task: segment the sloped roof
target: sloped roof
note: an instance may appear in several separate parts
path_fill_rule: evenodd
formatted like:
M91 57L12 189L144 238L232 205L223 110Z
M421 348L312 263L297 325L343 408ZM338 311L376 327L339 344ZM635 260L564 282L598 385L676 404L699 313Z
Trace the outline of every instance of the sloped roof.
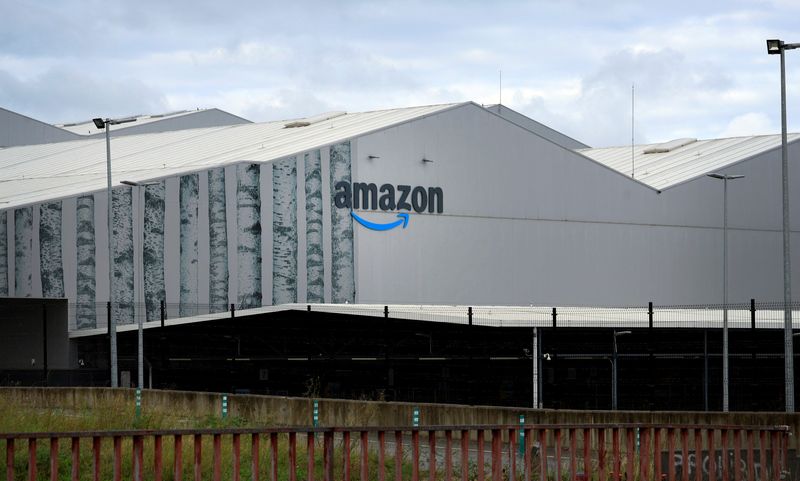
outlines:
M80 138L75 134L25 115L0 107L0 148L7 148L15 146L37 144L74 140Z
M240 162L266 162L317 148L456 107L474 104L464 103L427 106L356 113L339 113L333 116L320 116L293 121L305 126L287 128L288 121L246 124L148 134L114 137L112 128L112 152L113 185L119 185L120 180L143 181ZM22 146L0 150L0 209L106 189L106 154L105 139L99 138L38 145Z
M570 137L550 127L520 113L501 104L494 104L485 107L486 109L498 114L505 119L530 131L556 144L569 149L589 148L591 146Z
M685 139L655 144L624 146L600 148L576 149L576 151L608 167L630 176L633 165L636 179L658 190L663 190L747 159L754 156L781 147L781 135L755 136L703 140ZM800 133L788 134L788 141L793 142L800 138ZM649 150L654 153L644 153Z
M226 122L212 125L196 125L182 128L191 128L230 125L242 123L250 123L250 121L218 109L206 109L188 110L152 115L138 115L130 117L136 121L115 125L111 129L119 134L123 132L144 133L172 130L180 130L181 123L175 123L180 120L185 125L191 125L193 118L215 114L217 120L223 120ZM104 130L96 127L91 119L79 122L64 124L55 124L56 127L83 137L93 137L104 136ZM157 124L163 128L158 127L151 124Z

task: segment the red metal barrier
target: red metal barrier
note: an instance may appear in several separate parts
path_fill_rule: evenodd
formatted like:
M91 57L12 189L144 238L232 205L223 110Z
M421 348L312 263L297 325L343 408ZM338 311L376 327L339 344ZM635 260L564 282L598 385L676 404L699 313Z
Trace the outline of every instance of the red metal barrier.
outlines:
M484 481L489 474L491 481L562 479L566 468L569 480L655 480L682 481L697 480L774 481L792 478L787 463L789 429L785 426L702 426L597 424L593 425L504 425L368 428L273 428L44 433L0 433L6 447L5 466L6 480L80 479L81 462L92 467L92 479L163 480L165 467L172 470L174 480L184 480L184 449L192 449L193 479L229 479L315 481L315 471L322 470L322 481L334 481L336 459L341 460L342 480L351 480L351 436L358 436L358 474L360 481L385 481L387 461L394 462L394 481L401 481L409 471L413 481L426 477L429 481L458 479ZM261 438L270 440L265 462L261 463ZM211 441L211 457L203 462L203 444ZM420 433L427 433L427 449L420 453ZM403 454L405 445L411 449L410 468ZM387 444L386 433L393 433L394 451ZM298 461L298 449L305 449L306 462ZM242 437L250 442L250 449L241 450ZM184 446L183 438L193 437L193 447ZM81 444L91 442L91 449L81 450ZM163 443L164 437L173 437L173 443ZM335 449L341 449L342 457L335 456ZM298 436L306 441L298 447ZM488 446L485 435L492 436Z

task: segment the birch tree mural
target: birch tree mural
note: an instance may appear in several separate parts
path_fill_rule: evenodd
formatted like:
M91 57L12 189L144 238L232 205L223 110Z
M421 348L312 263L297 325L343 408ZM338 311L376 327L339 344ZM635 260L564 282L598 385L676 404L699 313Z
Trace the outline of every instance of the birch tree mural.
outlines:
M32 207L25 207L14 210L15 229L14 233L15 241L15 296L20 297L30 297L32 293L33 247L33 239L32 222L33 214Z
M134 269L132 211L132 189L127 187L114 189L112 193L113 236L112 241L113 251L113 280L111 288L112 297L112 315L118 324L129 324L134 322Z
M273 226L273 305L297 302L297 251L298 247L297 228L297 177L296 156L273 163Z
M321 161L320 150L305 154L304 160L305 164L306 231L307 300L311 303L324 303L324 270L323 247L323 223Z
M259 192L260 184L260 168L258 164L238 164L237 169L237 207L238 245L237 249L238 257L238 300L241 308L258 307L262 305L261 270L262 257L261 252L261 235L260 212L261 204Z
M8 267L8 256L7 233L7 212L3 210L0 214L0 296L9 296Z
M198 293L198 220L199 198L199 174L193 174L180 177L179 198L180 202L180 317L197 315Z
M96 253L95 236L95 212L93 195L78 196L76 209L77 249L77 288L76 325L77 329L96 328L96 274L95 257Z
M209 294L210 312L214 313L227 310L229 285L228 270L228 254L225 186L225 172L224 167L208 170L209 212L209 248L210 265Z
M353 249L353 222L349 210L336 208L332 201L331 209L332 249L332 277L332 299L334 303L354 302L355 296ZM335 199L335 184L341 181L351 183L351 153L350 142L348 141L330 147L330 179L331 199Z
M160 302L165 299L164 255L165 181L154 184L145 185L143 236L143 258L144 290L146 317L147 321L161 320Z
M40 204L39 231L40 259L40 270L42 286L42 295L46 298L64 298L64 292L62 250L62 206L61 201Z

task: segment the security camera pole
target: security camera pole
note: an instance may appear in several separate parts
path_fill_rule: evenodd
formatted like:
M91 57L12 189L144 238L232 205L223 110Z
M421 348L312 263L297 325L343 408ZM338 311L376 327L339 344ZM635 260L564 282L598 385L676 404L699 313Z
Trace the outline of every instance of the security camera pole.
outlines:
M96 127L105 131L107 166L107 194L108 204L107 208L108 218L108 244L109 280L108 284L109 298L109 303L113 302L112 295L113 269L113 227L112 196L112 175L110 141L110 125L113 125L135 121L137 118L113 119L94 118L93 122ZM119 387L118 382L117 349L116 328L116 324L112 314L109 310L108 328L110 341L111 375L111 387L115 388Z

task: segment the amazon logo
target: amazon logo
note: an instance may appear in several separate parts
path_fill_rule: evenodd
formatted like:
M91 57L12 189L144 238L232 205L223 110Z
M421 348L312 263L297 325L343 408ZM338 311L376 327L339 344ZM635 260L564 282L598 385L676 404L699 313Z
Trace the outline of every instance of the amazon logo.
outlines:
M417 186L384 184L379 187L373 183L350 182L340 181L334 185L334 203L337 208L346 208L351 210L351 215L356 222L369 229L379 231L388 230L401 226L406 229L409 221L409 212L424 213L443 213L443 190L439 187L423 187ZM375 223L364 218L355 213L356 209L391 212L398 211L398 220L387 223Z

